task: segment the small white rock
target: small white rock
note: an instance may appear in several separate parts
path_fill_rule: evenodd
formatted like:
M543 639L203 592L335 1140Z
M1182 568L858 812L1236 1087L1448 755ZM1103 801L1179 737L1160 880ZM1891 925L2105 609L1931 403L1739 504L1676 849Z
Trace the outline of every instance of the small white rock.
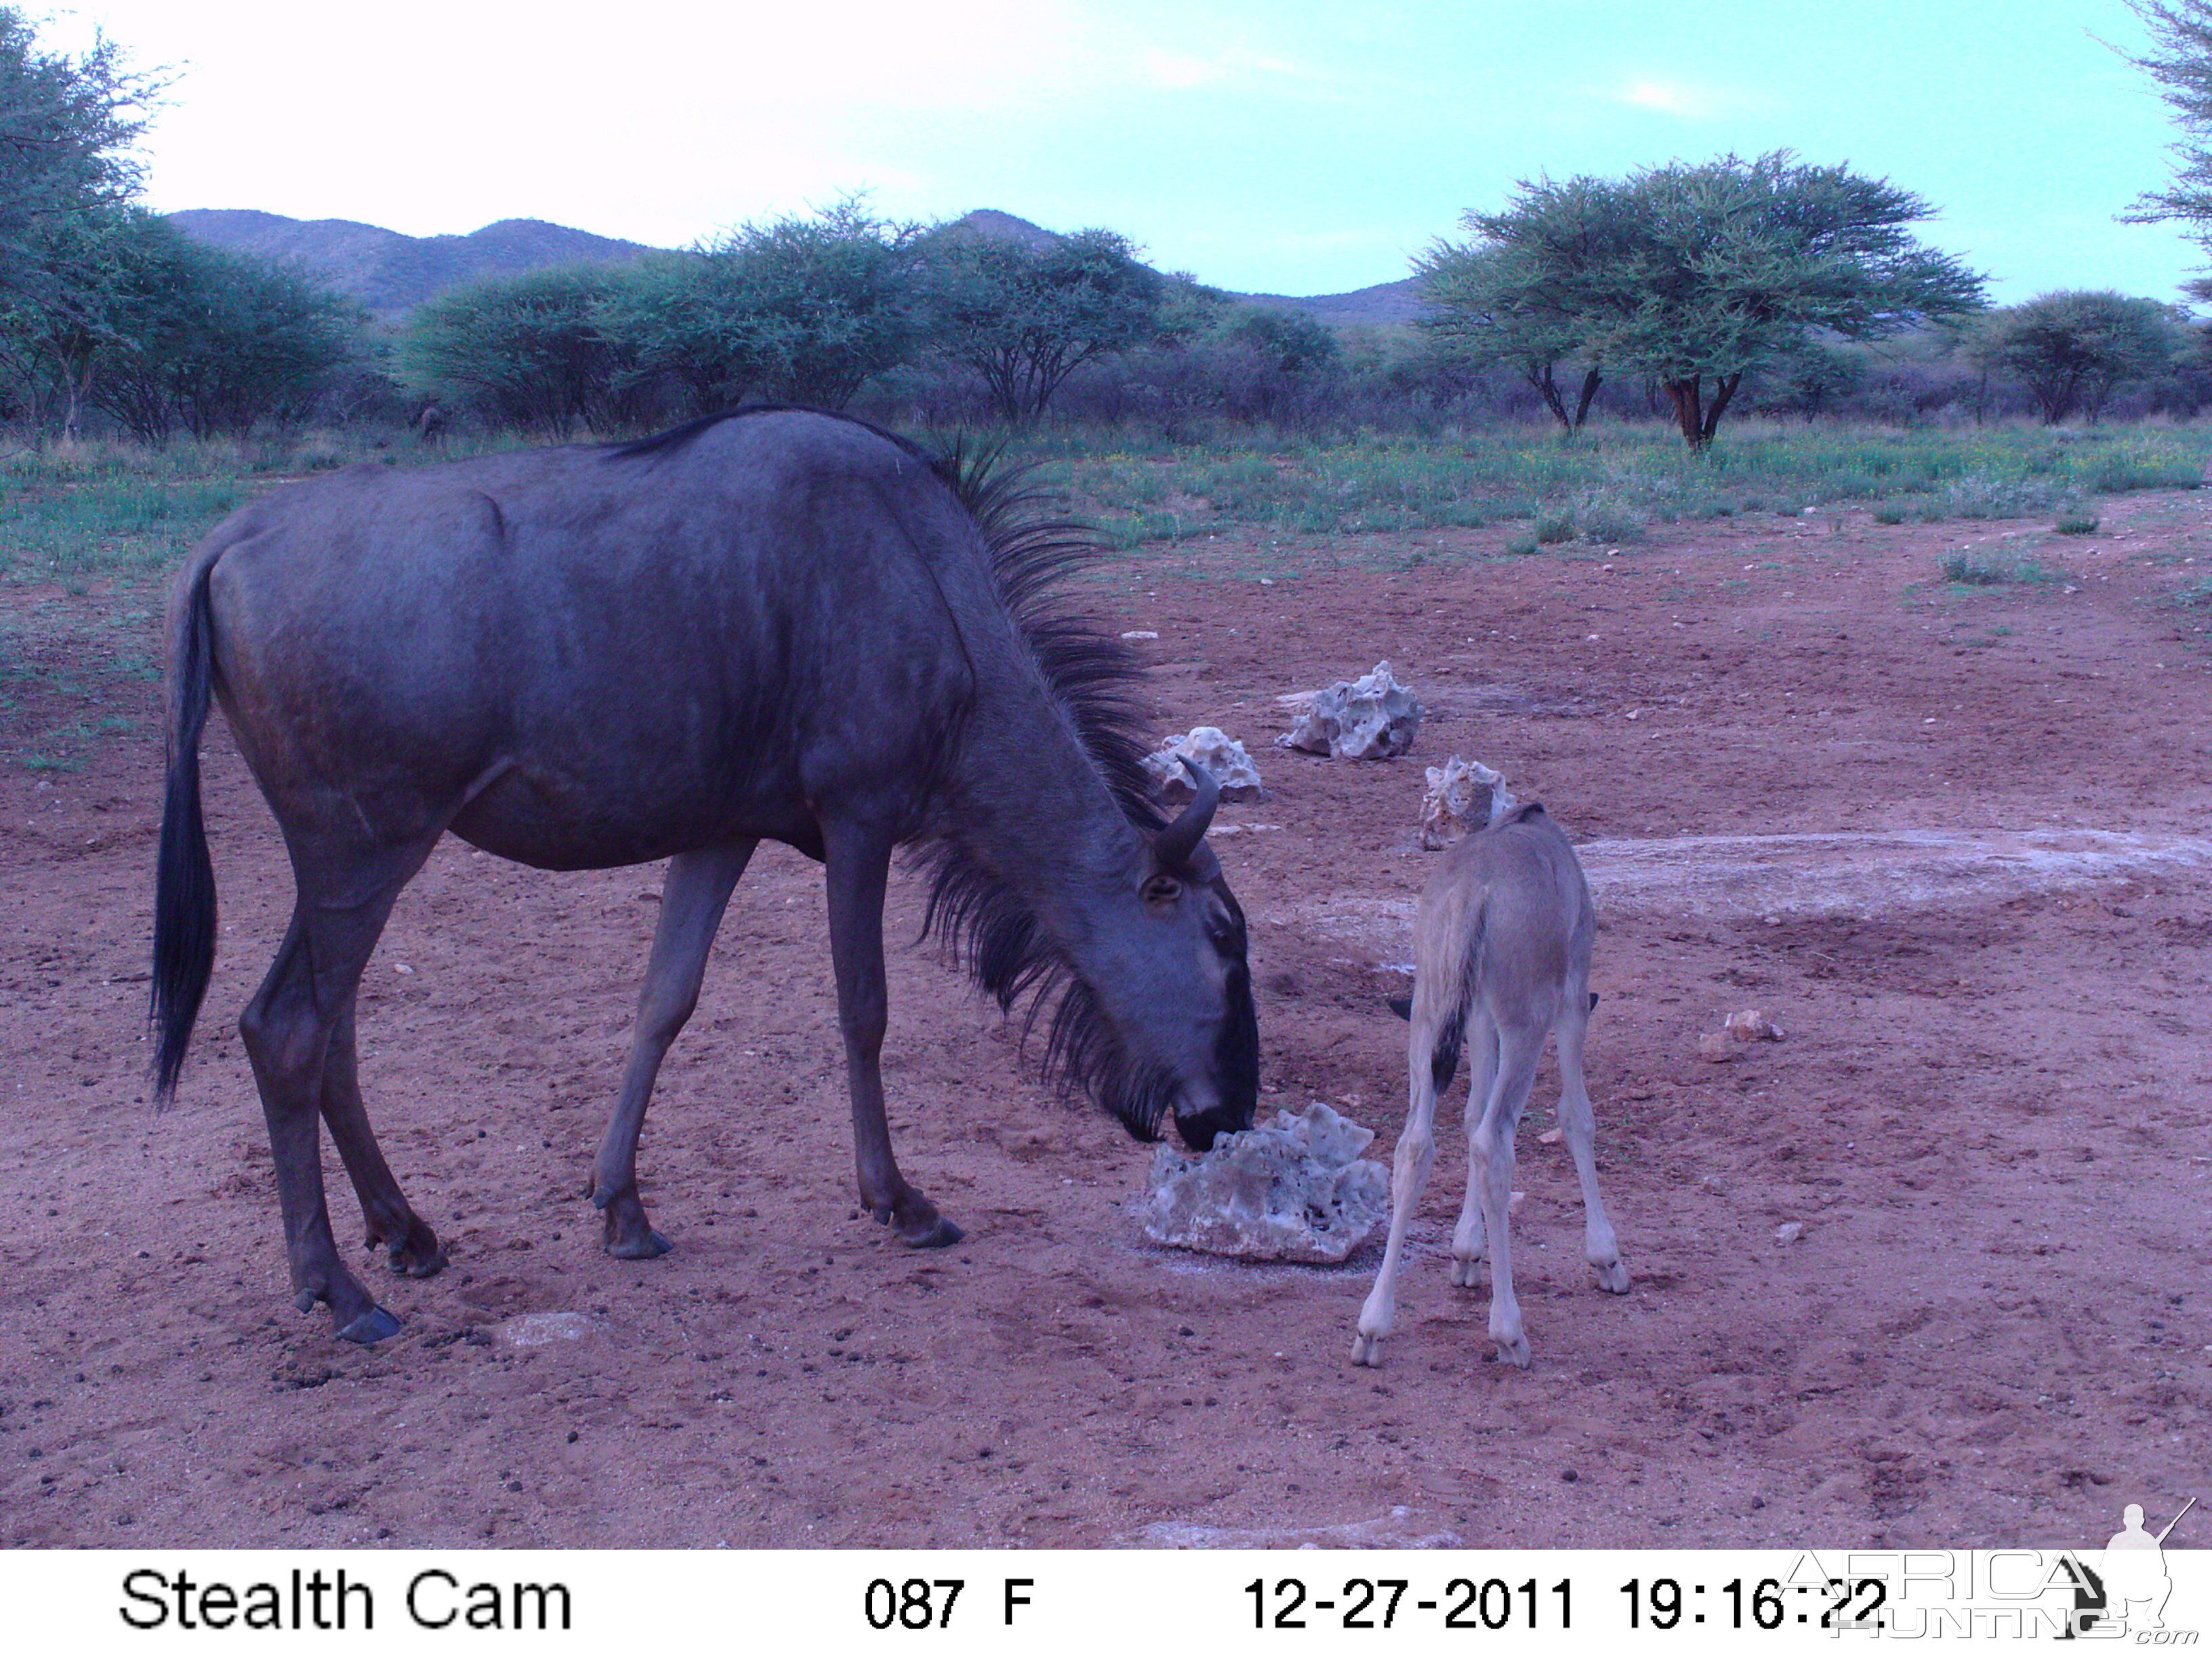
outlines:
M1775 1241L1778 1245L1785 1245L1799 1241L1804 1235L1805 1229L1802 1222L1793 1221L1782 1224L1777 1227L1774 1236Z

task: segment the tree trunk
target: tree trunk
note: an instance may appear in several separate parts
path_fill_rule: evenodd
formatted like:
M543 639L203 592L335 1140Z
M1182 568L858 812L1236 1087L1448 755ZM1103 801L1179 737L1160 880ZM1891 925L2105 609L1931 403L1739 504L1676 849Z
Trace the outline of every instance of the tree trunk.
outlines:
M1578 398L1572 422L1572 430L1579 431L1584 425L1592 403L1601 383L1601 369L1594 364L1586 374Z
M1705 430L1701 402L1701 377L1693 376L1685 380L1668 380L1662 384L1673 404L1678 426L1692 453L1703 452L1710 441Z
M1532 362L1522 364L1523 377L1539 394L1564 431L1571 432L1578 422L1571 422L1555 382L1552 362Z
M1713 401L1705 413L1702 427L1702 447L1711 443L1724 412L1743 379L1743 371L1739 370L1735 374L1717 378Z

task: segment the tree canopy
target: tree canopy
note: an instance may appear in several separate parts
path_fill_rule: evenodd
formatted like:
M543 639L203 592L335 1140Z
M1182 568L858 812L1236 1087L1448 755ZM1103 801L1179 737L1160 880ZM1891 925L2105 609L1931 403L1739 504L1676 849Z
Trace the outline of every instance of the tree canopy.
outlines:
M2122 217L2136 223L2179 219L2192 227L2190 235L2212 252L2212 0L2127 0L2131 9L2150 31L2152 48L2142 55L2123 54L2162 84L2162 97L2172 111L2184 137L2172 147L2175 160L2174 177L2165 190L2144 192Z
M1601 369L1650 376L1667 392L1686 441L1694 451L1708 446L1747 373L1797 354L1809 337L1867 339L1982 306L1982 280L1952 258L1920 245L1904 228L1931 212L1923 198L1839 166L1807 165L1778 150L1748 161L1730 155L1703 164L1674 162L1621 179L1522 182L1517 200L1502 213L1466 215L1467 242L1437 244L1417 266L1440 319L1436 326L1492 358L1515 362L1563 422L1571 425L1552 377L1554 364L1572 358L1586 365L1582 413Z
M2027 387L2045 424L2057 424L2079 411L2094 421L2120 385L2156 374L2184 354L2189 343L2185 318L2177 309L2152 300L2105 291L2055 291L1978 319L1966 340L1968 356L1984 368L2010 375Z
M1089 228L1036 248L951 228L935 234L929 249L936 270L936 328L942 354L974 368L983 377L1003 417L1020 422L1039 416L1067 376L1091 360L1139 344L1155 333L1169 288L1165 280L1139 260L1129 240L1106 229Z
M65 305L74 287L96 268L99 257L82 232L84 221L120 207L137 191L143 169L130 149L143 130L160 82L128 69L118 49L101 38L81 59L40 49L32 24L17 8L0 6L0 296L15 304Z

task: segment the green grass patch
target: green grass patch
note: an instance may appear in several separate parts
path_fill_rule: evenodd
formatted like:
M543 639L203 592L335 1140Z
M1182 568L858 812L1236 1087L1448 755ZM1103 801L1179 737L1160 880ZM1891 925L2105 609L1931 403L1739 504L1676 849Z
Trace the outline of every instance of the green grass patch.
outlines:
M1031 435L1020 447L1121 545L1255 528L1322 536L1478 526L1503 519L1530 521L1543 544L1632 542L1662 525L1869 504L1878 522L1980 520L2094 514L2091 497L2133 489L2200 488L2212 453L2212 430L2100 428L2063 443L2039 428L1905 431L1748 422L1728 428L1705 456L1690 456L1669 425L1620 422L1588 429L1571 442L1533 428L1340 440L1225 438L1182 447L1066 428Z

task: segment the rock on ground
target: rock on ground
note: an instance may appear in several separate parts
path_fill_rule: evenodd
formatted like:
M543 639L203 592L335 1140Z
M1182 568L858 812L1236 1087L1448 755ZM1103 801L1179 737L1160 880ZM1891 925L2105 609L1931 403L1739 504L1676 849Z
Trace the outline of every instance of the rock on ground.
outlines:
M1187 1154L1162 1145L1156 1152L1141 1213L1144 1232L1152 1241L1207 1253L1257 1259L1336 1263L1346 1259L1387 1216L1389 1176L1383 1164L1360 1157L1375 1132L1341 1116L1324 1103L1315 1102L1301 1115L1279 1110L1274 1124L1223 1136L1206 1154Z
M1440 850L1471 830L1492 823L1518 805L1517 799L1505 788L1503 775L1478 761L1468 761L1454 754L1442 768L1431 767L1425 770L1427 787L1422 810L1422 846L1428 850Z
M1336 758L1373 759L1395 757L1409 750L1424 712L1410 690L1396 683L1386 659L1364 676L1319 690L1293 693L1277 700L1294 714L1291 731L1278 737L1277 744Z
M1180 763L1185 757L1206 770L1220 787L1222 799L1235 801L1257 797L1261 792L1261 774L1243 744L1216 726L1196 726L1186 733L1166 738L1162 746L1146 757L1144 763L1156 793L1170 804L1188 799L1194 793L1188 774Z

